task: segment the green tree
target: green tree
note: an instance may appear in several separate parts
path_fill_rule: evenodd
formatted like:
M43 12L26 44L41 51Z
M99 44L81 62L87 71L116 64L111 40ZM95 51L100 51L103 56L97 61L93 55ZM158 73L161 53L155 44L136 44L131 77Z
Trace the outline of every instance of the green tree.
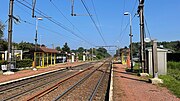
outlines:
M96 53L96 57L99 59L106 58L110 56L110 55L105 48L98 48L95 53Z
M176 46L176 50L179 54L180 52L180 41L178 41Z
M77 51L80 53L82 53L86 50L82 47L79 47Z
M67 43L65 43L62 48L62 51L65 52L70 53L70 49Z
M56 50L61 51L61 49L59 45L58 47L57 45Z
M34 47L34 44L33 43L25 42L24 43L23 41L19 43L17 49L24 50L22 51L29 50Z
M8 42L4 40L0 40L0 51L4 51L8 49Z

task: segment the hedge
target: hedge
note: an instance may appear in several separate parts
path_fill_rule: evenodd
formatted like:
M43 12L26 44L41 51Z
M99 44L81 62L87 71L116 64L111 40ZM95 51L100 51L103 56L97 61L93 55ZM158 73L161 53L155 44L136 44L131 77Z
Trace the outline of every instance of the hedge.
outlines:
M32 65L33 60L29 59L25 59L21 60L17 60L16 63L16 68L22 68L27 67L31 67Z
M1 60L0 61L0 66L3 65L7 64L7 61Z
M169 75L173 77L177 80L180 81L180 62L171 62L173 61L167 63L168 71L168 75Z

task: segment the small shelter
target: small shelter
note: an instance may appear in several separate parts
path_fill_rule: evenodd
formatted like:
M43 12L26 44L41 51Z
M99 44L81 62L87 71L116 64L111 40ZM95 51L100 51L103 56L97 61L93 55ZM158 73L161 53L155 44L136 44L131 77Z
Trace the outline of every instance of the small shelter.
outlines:
M55 65L56 63L56 54L59 52L55 49L51 49L46 47L37 47L35 51L35 48L31 49L31 52L35 53L34 54L33 58L34 56L34 63L33 61L34 65L33 63L34 66L36 63L37 68L41 68L46 67L51 65Z
M166 75L167 73L167 54L168 50L166 49L157 48L157 56L158 68L157 66L158 70L158 74L162 75ZM148 48L146 49L147 55L147 65L149 74L153 74L153 69L152 65L153 67L152 60L152 48Z
M130 50L127 48L122 48L124 49L120 49L120 53L121 59L122 64L127 64L128 57L130 57Z

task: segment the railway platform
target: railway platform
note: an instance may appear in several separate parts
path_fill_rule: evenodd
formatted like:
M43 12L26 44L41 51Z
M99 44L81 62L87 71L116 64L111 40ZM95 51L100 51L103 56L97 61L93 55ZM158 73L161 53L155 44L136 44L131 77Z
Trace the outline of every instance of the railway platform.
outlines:
M36 71L31 70L33 69L29 70L31 69L26 70L22 70L14 73L15 74L9 75L3 75L1 72L0 77L0 86L1 84L5 84L7 83L16 81L30 77L31 77L43 74L43 73L47 73L53 71L65 68L67 67L79 65L85 63L83 62L76 62L72 63L63 63L57 64L53 66L50 66L46 68L40 68Z
M178 98L174 95L167 89L165 87L161 87L157 85L152 85L152 84L147 82L140 77L137 76L125 71L126 66L121 64L114 64L113 69L113 96L112 100L115 101L180 101L180 99Z

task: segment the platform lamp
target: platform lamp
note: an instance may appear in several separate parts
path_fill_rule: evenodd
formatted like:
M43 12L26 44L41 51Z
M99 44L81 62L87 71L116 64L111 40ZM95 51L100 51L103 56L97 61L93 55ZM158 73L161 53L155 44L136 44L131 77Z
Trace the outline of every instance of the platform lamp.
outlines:
M132 58L133 60L132 47L132 36L133 38L132 31L132 18L131 13L127 12L125 12L124 15L129 15L130 19L130 35L129 33L130 39L130 53L131 67L131 71L133 71L133 62Z
M38 29L38 20L42 20L44 19L40 17L36 17L36 29L35 40L34 38L35 42L35 51L34 55L35 53L34 58L34 66L33 70L37 70L36 65L36 57L37 45L37 41Z

